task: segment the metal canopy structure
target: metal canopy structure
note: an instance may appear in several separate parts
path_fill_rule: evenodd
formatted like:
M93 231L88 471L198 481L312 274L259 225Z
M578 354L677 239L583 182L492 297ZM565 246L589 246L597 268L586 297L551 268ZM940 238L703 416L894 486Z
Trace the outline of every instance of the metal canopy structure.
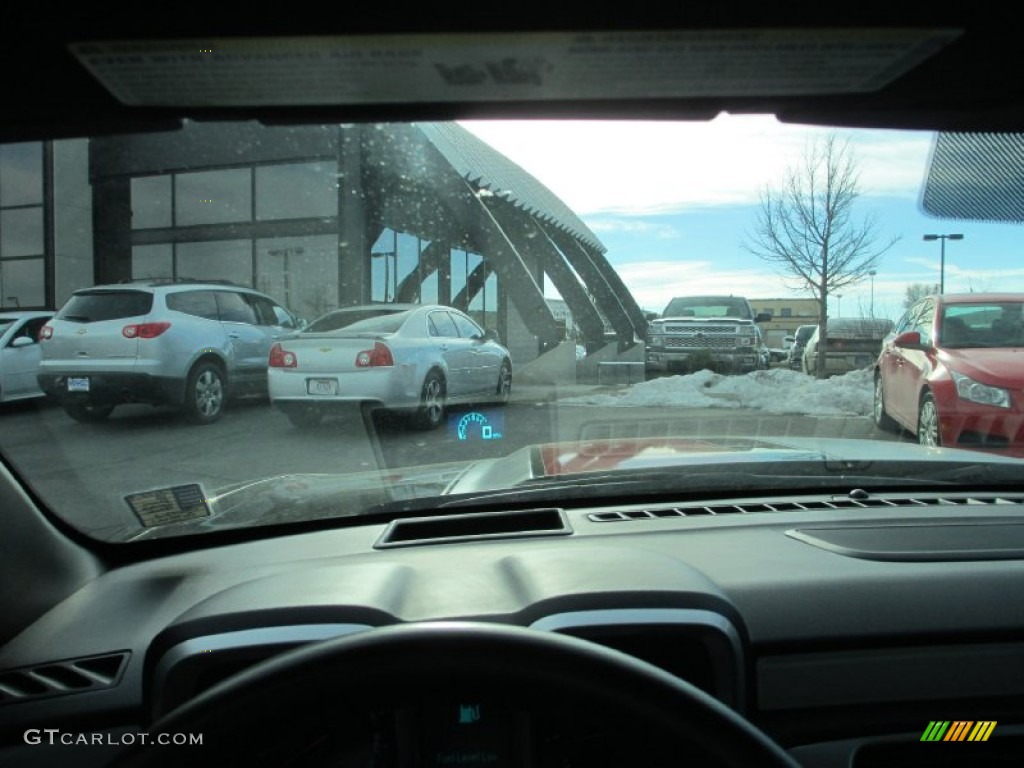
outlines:
M519 264L532 266L534 276L548 275L589 339L602 338L605 318L613 329L620 346L629 347L643 339L646 332L646 320L640 307L604 257L607 249L579 217L549 189L519 166L456 123L418 123L413 126L419 130L450 166L465 182L479 206L486 210L484 231L496 249L484 256L495 261L493 268L512 282L510 294L514 301L526 302L532 312L543 295L542 285L518 268ZM551 312L545 307L542 320L537 320L531 329L542 337ZM472 298L473 285L467 287Z
M187 123L178 131L91 139L89 171L92 190L96 283L133 278L133 254L144 248L166 248L166 263L178 270L181 254L199 247L215 259L231 247L242 274L251 249L253 282L266 279L266 248L302 249L304 236L337 241L333 268L325 273L331 298L342 306L372 301L372 257L384 255L373 247L389 229L396 240L392 250L394 286L384 292L384 300L419 301L428 280L436 280L438 301L467 309L479 297L486 306L489 278L496 274L503 307L515 309L516 320L502 314L498 322L517 328L525 360L563 343L566 329L554 316L543 293L546 278L558 290L592 351L616 340L620 351L643 344L647 319L605 257L606 247L567 205L525 170L455 123L373 123L313 126L270 126L253 123ZM217 185L229 216L189 222L177 214L186 187L200 183ZM332 188L330 203L311 199L306 188L272 185L268 179L288 180L279 168L318 174ZM416 237L415 267L398 275L397 236ZM461 251L475 254L473 269L452 284L452 254ZM163 213L157 225L139 226L139 211L160 202ZM135 199L142 188L163 190L160 200ZM267 199L288 201L282 211L266 213ZM231 173L247 181L231 186Z

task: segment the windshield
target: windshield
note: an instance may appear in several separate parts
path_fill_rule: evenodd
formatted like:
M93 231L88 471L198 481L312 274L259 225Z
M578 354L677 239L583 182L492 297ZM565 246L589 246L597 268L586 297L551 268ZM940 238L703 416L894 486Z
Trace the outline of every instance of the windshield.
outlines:
M1002 348L1024 346L1024 301L1002 301L1004 302L960 303L945 307L942 314L940 336L945 346L957 348L984 347Z
M750 307L742 300L729 297L691 297L685 298L673 299L664 310L663 317L667 318L676 317L732 317L746 319L751 319Z
M52 513L92 538L124 543L330 518L336 521L477 503L561 506L594 496L739 493L768 488L792 493L955 481L959 472L1020 473L1024 381L1024 272L1019 268L1020 224L938 218L928 207L929 164L943 138L935 133L786 124L769 115L724 115L700 121L495 121L304 124L186 121L181 129L24 142L1 147L0 301L5 312L60 311L34 326L28 397L8 405L0 423L2 454ZM828 180L839 199L832 209L815 193Z
M796 330L795 343L801 345L805 344L817 328L816 326L802 326Z

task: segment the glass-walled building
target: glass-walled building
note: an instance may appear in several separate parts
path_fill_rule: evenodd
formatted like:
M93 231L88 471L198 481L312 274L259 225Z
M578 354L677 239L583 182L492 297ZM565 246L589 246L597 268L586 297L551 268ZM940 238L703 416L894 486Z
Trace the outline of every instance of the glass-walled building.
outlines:
M461 308L505 340L517 361L528 361L566 341L565 325L553 316L544 294L553 287L570 307L583 333L604 345L612 335L622 348L635 346L642 339L646 320L604 258L604 247L575 214L533 178L456 124L276 126L187 122L180 130L77 140L5 145L0 154L0 300L4 308L57 308L74 289L91 285L150 279L225 280L263 290L307 320L339 306L377 302L441 303Z

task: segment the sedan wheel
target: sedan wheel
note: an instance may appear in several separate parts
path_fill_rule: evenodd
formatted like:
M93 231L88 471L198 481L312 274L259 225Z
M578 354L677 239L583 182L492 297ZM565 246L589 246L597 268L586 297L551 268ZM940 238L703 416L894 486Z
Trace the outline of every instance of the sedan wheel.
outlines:
M432 371L427 375L422 388L419 408L414 418L414 425L420 429L434 429L441 425L445 412L445 381L438 372Z
M918 442L922 445L941 447L941 442L938 413L933 398L929 393L923 397L919 408L917 432Z
M898 425L892 417L887 413L884 403L884 393L881 375L877 373L875 380L873 403L873 419L876 426L881 429L888 431L898 431Z
M512 374L510 365L506 360L501 365L496 393L498 403L505 404L509 402L512 383Z

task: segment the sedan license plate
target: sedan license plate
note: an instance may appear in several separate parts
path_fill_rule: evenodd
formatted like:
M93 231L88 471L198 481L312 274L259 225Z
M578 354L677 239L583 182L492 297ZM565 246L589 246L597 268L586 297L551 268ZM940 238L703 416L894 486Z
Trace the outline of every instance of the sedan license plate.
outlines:
M90 392L90 381L88 377L69 377L67 380L67 392Z
M315 378L307 380L307 390L308 394L318 396L338 395L338 380L329 378Z

